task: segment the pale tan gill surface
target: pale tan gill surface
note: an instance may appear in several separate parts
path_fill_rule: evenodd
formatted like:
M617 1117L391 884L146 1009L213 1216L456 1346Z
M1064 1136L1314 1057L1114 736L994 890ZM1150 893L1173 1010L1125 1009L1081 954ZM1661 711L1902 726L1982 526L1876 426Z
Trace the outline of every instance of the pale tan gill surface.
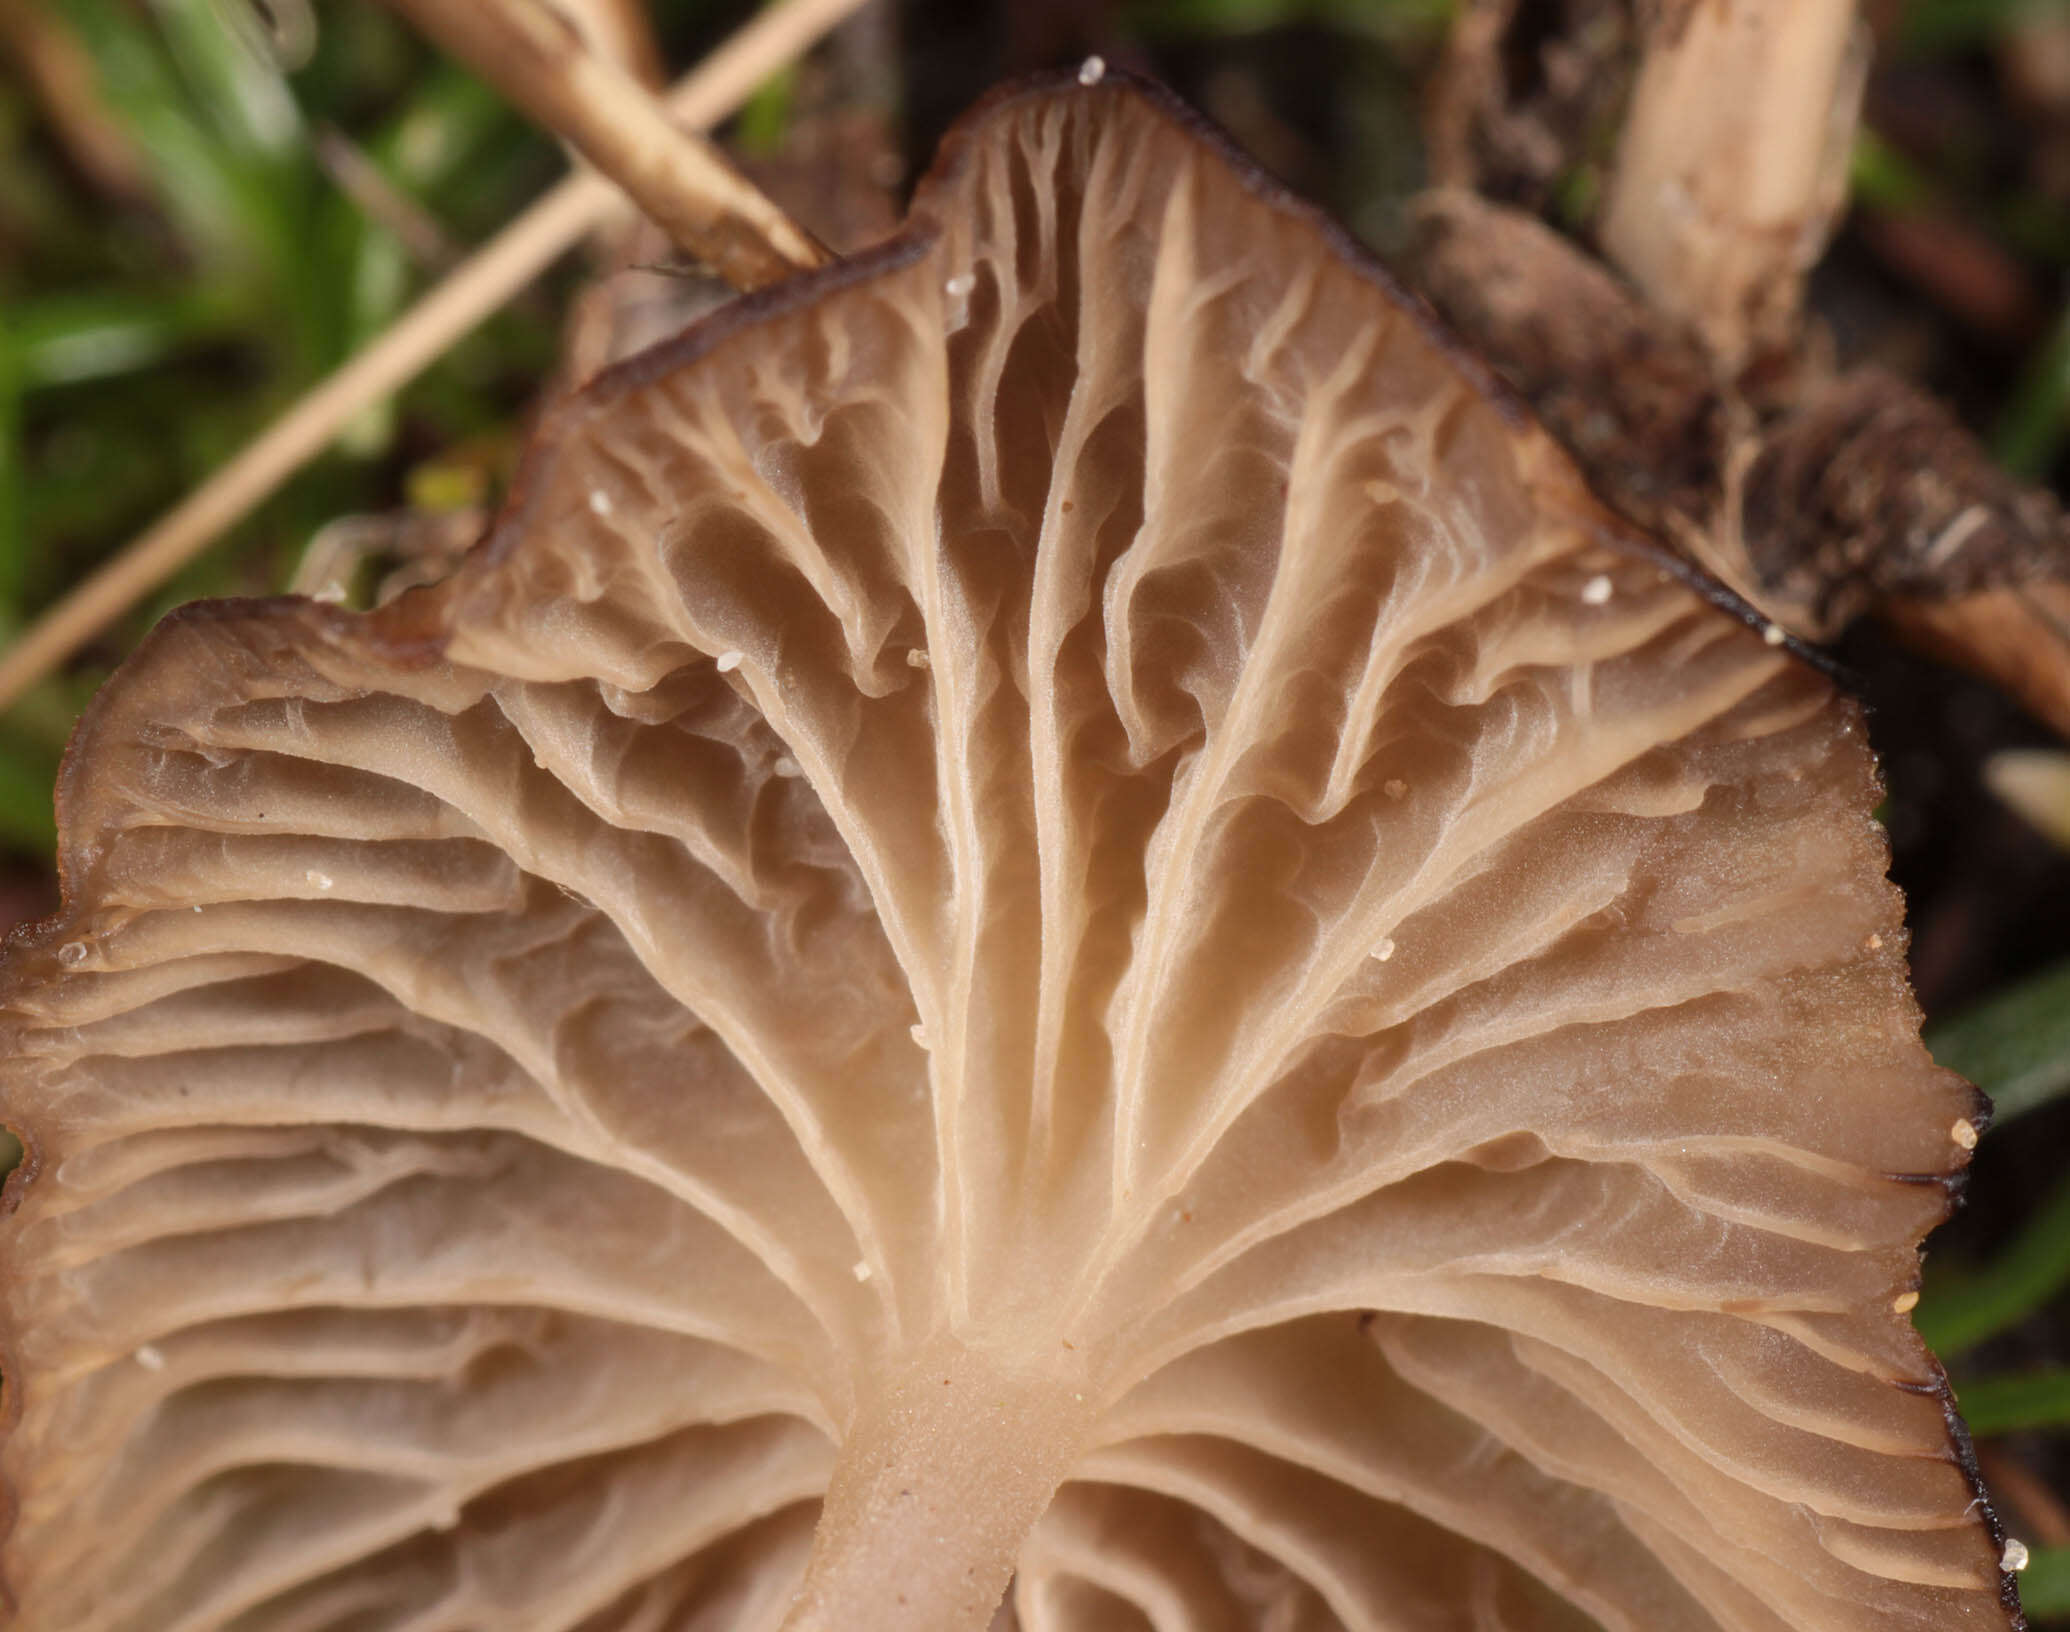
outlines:
M11 1588L36 1632L245 1632L987 1626L1000 1590L1024 1629L2005 1628L1997 1551L1945 1418L1940 1375L1898 1312L1978 1102L1919 1049L1866 746L1828 684L1608 534L1561 458L1337 241L1140 90L1110 82L1009 95L961 129L900 241L623 365L551 423L497 537L453 582L364 619L292 602L201 608L170 621L96 704L64 784L67 910L12 953L5 1109L34 1151L5 1235Z

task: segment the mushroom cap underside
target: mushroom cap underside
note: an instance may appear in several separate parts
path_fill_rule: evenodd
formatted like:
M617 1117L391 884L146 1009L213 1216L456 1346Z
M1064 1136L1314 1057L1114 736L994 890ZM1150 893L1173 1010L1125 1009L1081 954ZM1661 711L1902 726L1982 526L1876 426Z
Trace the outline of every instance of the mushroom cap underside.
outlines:
M2019 1624L1946 1381L1903 1313L1984 1107L1920 1048L1869 756L1853 705L1607 517L1548 439L1382 273L1162 96L1116 76L998 95L953 134L897 239L733 307L599 379L549 420L495 534L453 579L364 616L294 601L205 605L170 618L93 705L61 783L65 907L11 949L3 1108L29 1149L3 1230L9 1589L38 1632L807 1627L840 1582L954 1581L905 1620L859 1605L846 1625L987 1626L1000 1591L1021 1628L1931 1628ZM880 1499L935 1476L970 1498L906 1525Z

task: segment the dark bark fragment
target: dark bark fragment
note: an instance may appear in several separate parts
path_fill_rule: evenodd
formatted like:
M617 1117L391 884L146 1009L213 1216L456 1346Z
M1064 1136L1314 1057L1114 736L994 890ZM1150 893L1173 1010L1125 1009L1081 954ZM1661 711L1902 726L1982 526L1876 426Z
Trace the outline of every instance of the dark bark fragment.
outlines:
M1468 188L1536 210L1547 208L1570 167L1607 149L1620 120L1636 58L1636 29L1629 0L1468 0L1453 30L1426 116L1433 178L1444 185Z
M1800 635L1830 640L1858 616L1875 613L1920 648L1990 679L2070 737L2070 526L2056 497L2008 475L1937 399L1882 369L1826 375L1805 352L1724 388L1697 338L1652 308L1593 257L1531 215L1450 189L1429 195L1417 206L1410 272L1441 313L1525 397L1581 464L1595 489L1624 516L1670 541Z
M1672 513L1701 518L1714 509L1721 484L1724 412L1706 357L1694 337L1649 308L1602 264L1536 218L1462 191L1427 194L1415 211L1414 277L1446 318L1526 396L1556 435L1575 453L1599 491L1642 527L1663 529Z
M1745 480L1741 518L1746 550L1757 582L1808 610L1821 627L1836 628L1892 596L1946 599L2065 573L2064 512L2054 496L2005 473L1941 403L1881 369L1861 369L1840 377L1814 393L1803 407L1767 428Z

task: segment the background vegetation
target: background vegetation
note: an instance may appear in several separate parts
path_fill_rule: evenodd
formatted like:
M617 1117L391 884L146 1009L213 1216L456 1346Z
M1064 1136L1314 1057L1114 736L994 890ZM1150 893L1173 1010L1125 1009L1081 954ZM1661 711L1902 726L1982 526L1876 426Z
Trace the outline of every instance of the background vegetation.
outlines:
M482 240L562 171L556 147L367 0L0 0L0 266L0 644L386 324L457 255ZM1917 1320L1947 1361L2011 1529L2036 1547L2023 1587L2037 1621L2070 1616L2070 968L2070 795L2052 841L1990 795L1983 770L2007 748L2058 745L1990 690L1861 633L1840 654L1859 676L1892 788L1884 813L1913 913L1915 975L1938 1056L2000 1097L2000 1119L1979 1150L1969 1209L1937 1242ZM1880 51L1854 167L1855 210L1813 289L1819 322L1844 360L1879 360L1943 393L2014 470L2062 485L2070 466L2070 0L1869 0ZM1448 0L902 0L878 18L879 73L861 110L897 162L877 180L913 173L953 114L998 77L1098 53L1169 80L1279 172L1385 250L1421 173L1418 106L1448 20ZM363 414L325 455L159 594L0 719L0 927L52 905L50 782L75 714L142 629L178 600L281 588L329 522L367 516L380 529L470 529L509 471L583 267L576 256L398 397ZM767 85L738 122L737 145L770 165L825 163L824 121L858 113L796 71ZM687 63L750 10L738 0L657 0L651 11L672 64ZM1566 225L1584 229L1596 177L1585 156L1559 194Z

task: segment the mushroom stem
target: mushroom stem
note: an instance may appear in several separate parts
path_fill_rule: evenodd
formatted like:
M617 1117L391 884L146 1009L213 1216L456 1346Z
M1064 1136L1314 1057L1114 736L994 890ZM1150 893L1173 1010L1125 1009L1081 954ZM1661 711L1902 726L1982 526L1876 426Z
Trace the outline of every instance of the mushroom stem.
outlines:
M1082 1453L1096 1416L1095 1393L1083 1377L1033 1372L998 1353L947 1339L859 1408L832 1474L804 1583L781 1632L985 1632L1007 1588L1023 1542Z

